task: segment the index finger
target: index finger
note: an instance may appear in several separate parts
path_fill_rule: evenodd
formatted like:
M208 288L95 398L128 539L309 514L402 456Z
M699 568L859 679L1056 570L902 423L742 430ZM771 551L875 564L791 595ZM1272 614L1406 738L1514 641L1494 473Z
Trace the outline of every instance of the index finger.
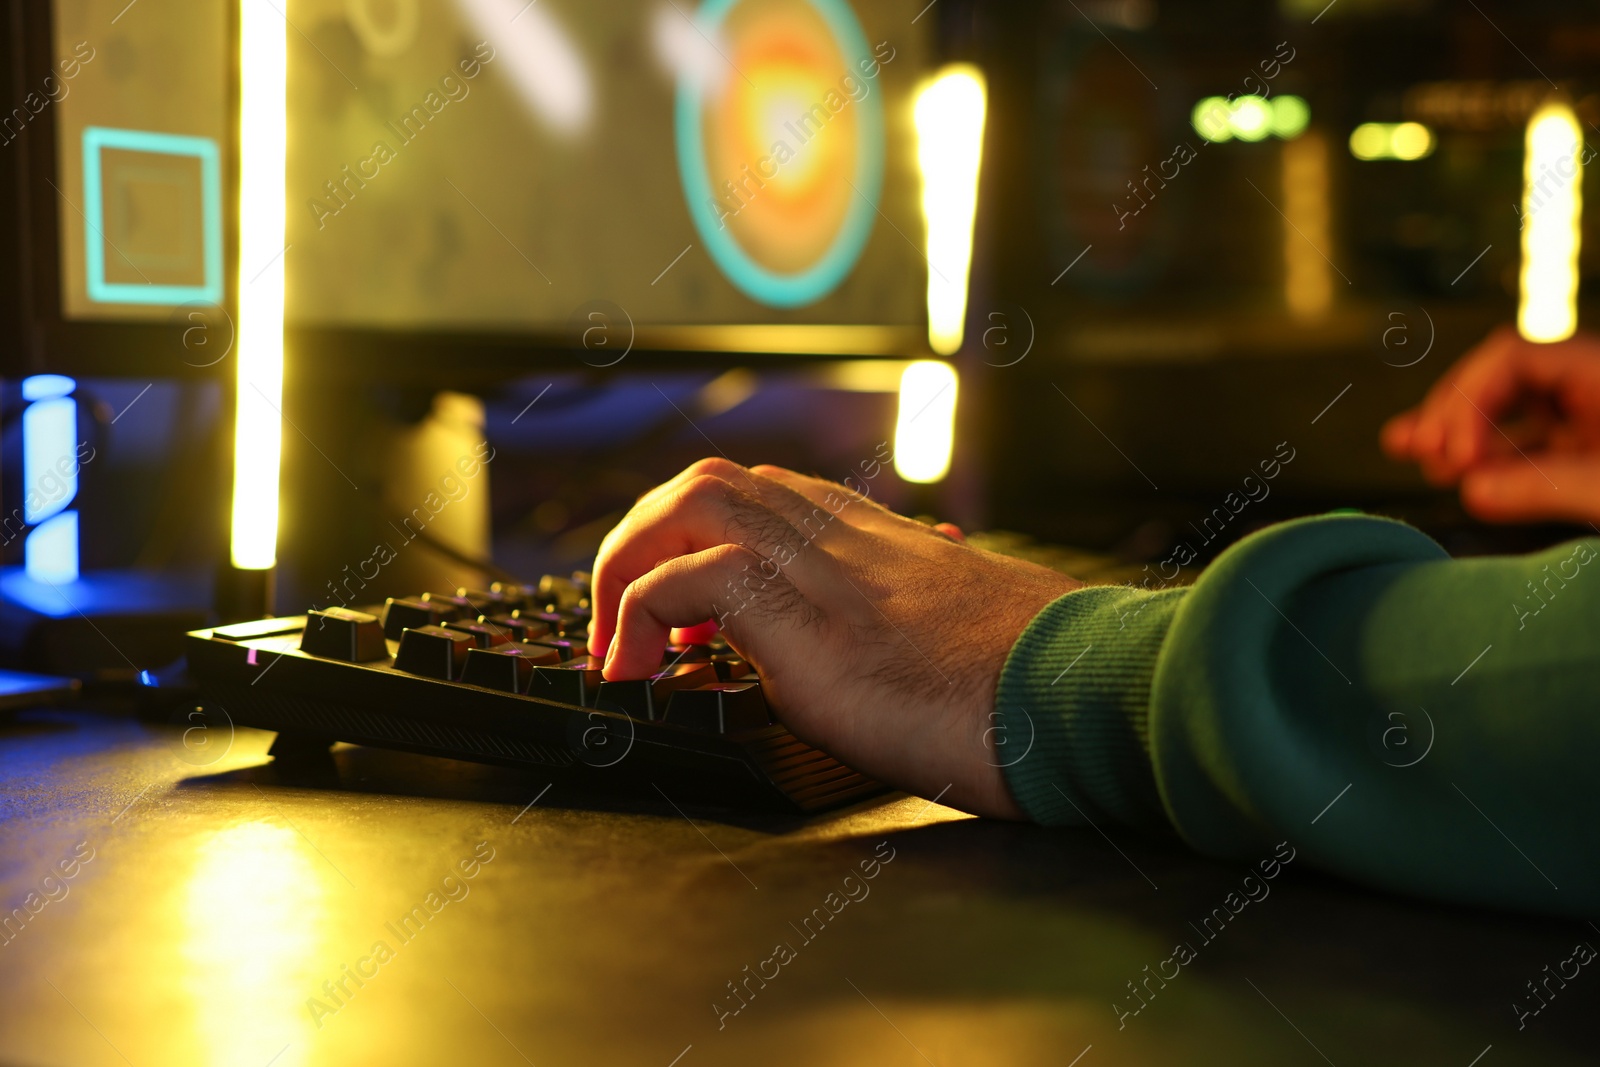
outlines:
M629 585L664 562L728 544L741 545L768 559L799 538L791 523L740 487L711 474L698 474L685 481L676 480L655 493L647 494L605 538L596 559L592 577L592 615L589 646L591 653L604 657L614 636L619 602Z
M1482 438L1509 398L1507 382L1511 377L1516 347L1522 341L1511 327L1500 327L1456 362L1431 388L1416 411L1407 443L1411 457L1433 468L1454 470L1481 452ZM1507 394L1505 400L1496 400L1499 394Z

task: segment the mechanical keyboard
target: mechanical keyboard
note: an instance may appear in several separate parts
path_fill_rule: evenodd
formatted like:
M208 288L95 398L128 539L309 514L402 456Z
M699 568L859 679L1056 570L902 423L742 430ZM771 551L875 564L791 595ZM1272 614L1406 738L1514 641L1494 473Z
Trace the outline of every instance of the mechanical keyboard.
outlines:
M489 589L428 592L362 608L330 607L298 615L193 631L185 636L189 671L205 696L234 723L278 732L270 753L279 758L304 757L342 741L459 759L532 768L565 780L724 804L807 812L843 805L883 792L886 788L798 740L769 713L756 672L719 638L706 645L668 646L659 672L644 680L606 681L599 661L587 655L588 575L547 576L535 584L494 583Z

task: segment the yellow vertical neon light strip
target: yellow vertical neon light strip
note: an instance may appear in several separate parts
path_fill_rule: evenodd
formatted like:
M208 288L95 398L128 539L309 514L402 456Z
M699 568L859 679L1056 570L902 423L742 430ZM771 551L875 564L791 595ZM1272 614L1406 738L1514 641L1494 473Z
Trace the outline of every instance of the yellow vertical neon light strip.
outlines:
M918 93L913 110L918 140L918 161L923 185L922 202L927 234L929 342L934 351L944 355L954 354L961 346L966 311L987 94L982 74L971 65L959 64L947 67Z
M276 563L283 365L284 246L285 214L287 22L269 0L240 0L240 87L238 357L231 552L234 567L265 570Z
M1553 342L1569 338L1577 329L1578 264L1582 203L1582 133L1571 106L1554 101L1541 107L1529 121L1526 136L1518 329L1525 339L1536 342Z
M1327 313L1333 303L1334 291L1331 266L1320 250L1331 247L1332 241L1329 153L1326 139L1319 131L1313 130L1299 138L1285 143L1282 148L1283 212L1285 219L1283 234L1285 262L1285 299L1290 313L1299 318L1317 318Z
M894 462L897 473L906 481L926 484L941 481L949 471L953 455L958 378L954 367L941 361L919 360L908 365L902 376L899 390L897 423L894 447Z

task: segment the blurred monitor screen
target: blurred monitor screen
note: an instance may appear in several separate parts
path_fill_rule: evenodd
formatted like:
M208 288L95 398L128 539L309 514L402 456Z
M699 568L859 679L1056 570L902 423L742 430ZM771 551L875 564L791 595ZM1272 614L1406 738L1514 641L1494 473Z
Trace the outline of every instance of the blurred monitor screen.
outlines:
M593 308L620 309L635 325L794 324L914 326L920 322L926 273L910 97L928 69L928 43L911 0L714 0L698 5L670 0L287 0L288 35L287 316L291 326L565 334ZM69 57L81 41L89 51L60 106L58 185L78 210L62 212L64 311L67 317L164 318L181 303L221 299L221 198L229 89L228 4L158 0L82 0L54 5L56 53Z

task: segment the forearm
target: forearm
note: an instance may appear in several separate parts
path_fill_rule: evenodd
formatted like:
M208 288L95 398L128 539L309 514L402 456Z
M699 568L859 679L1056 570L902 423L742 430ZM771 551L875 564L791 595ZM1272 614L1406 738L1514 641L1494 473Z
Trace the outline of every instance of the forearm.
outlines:
M1590 842L1600 803L1585 785L1600 747L1600 720L1592 711L1600 684L1600 659L1589 649L1600 614L1600 582L1575 561L1593 549L1570 545L1540 556L1453 561L1422 535L1399 524L1360 517L1331 517L1285 524L1247 539L1220 557L1191 590L1084 589L1059 599L1037 618L1012 651L997 694L1008 746L1034 736L1033 749L1005 772L1018 802L1039 822L1113 821L1142 825L1167 823L1196 848L1215 855L1251 855L1287 837L1321 867L1391 889L1534 910L1585 913L1600 907L1600 875ZM1553 590L1536 600L1527 583Z

